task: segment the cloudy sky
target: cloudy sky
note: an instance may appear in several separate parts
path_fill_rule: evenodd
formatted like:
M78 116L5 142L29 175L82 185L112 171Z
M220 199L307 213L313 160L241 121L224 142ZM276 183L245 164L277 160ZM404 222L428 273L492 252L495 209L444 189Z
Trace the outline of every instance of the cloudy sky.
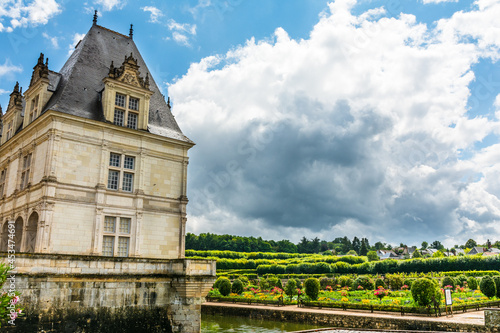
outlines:
M16 79L26 88L40 50L49 57L49 67L56 71L61 68L74 46L90 28L94 8L99 10L99 24L128 35L129 24L134 23L134 39L161 89L172 98L176 119L186 135L198 144L190 151L189 180L188 231L222 233L297 241L303 236L328 240L341 236L368 237L372 244L377 241L412 245L439 240L449 247L472 238L480 242L500 240L500 0L457 1L439 0L344 0L328 1L230 0L149 1L97 0L85 2L52 0L14 1L0 1L0 105L5 106Z

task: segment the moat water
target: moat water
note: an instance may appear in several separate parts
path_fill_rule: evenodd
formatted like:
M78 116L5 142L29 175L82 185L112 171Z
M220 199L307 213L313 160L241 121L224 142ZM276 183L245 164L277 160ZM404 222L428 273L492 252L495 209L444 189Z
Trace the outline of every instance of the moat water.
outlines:
M289 332L312 329L321 328L321 326L304 324L280 322L278 321L270 321L231 316L212 315L202 314L201 333L236 332L274 333Z

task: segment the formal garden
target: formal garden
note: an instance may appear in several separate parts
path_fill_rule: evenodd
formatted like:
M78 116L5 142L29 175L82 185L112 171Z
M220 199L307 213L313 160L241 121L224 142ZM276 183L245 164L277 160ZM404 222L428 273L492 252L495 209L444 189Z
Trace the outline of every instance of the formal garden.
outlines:
M454 311L464 311L500 305L500 272L494 268L500 267L498 256L488 257L473 256L466 257L418 259L401 261L392 260L369 262L364 257L340 257L313 255L296 255L273 253L238 254L227 251L205 251L207 256L217 260L217 272L218 278L207 297L207 301L217 301L253 304L286 305L371 311L385 311L421 314L446 314L444 290L450 290ZM485 270L473 270L474 266ZM224 258L212 256L217 253ZM461 270L456 268L465 268L469 270Z

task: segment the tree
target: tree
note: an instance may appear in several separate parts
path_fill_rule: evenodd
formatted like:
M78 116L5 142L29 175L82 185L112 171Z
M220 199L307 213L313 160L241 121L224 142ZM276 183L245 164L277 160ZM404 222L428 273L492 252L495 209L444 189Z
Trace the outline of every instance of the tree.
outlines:
M411 289L411 293L413 298L415 302L421 306L426 307L433 302L433 297L436 302L439 302L441 298L440 288L437 284L428 278L420 278L413 283Z
M421 249L423 250L427 249L428 245L429 244L425 241L424 240L421 244Z
M379 241L375 243L374 246L376 250L379 250L384 249L386 244Z
M320 239L317 237L313 239L310 245L310 252L308 253L316 253L320 252Z
M320 246L320 252L324 252L328 250L329 249L328 247L328 243L325 241L321 241Z
M319 293L320 287L320 283L318 279L314 278L307 278L304 283L305 291L306 295L312 300L317 300Z
M465 242L465 247L468 248L473 248L477 246L477 242L472 239L468 239L466 243Z
M350 240L345 236L344 237L342 240L342 252L345 253L349 252L352 248L352 245Z
M278 241L277 244L276 251L279 252L293 253L297 253L297 246L288 240L280 240L282 241Z
M360 252L359 252L361 256L366 256L368 252L368 248L366 242L365 243L365 238L363 238L361 242L361 245Z
M484 275L486 276L483 276L480 282L480 289L483 294L489 298L495 297L497 292L496 289L496 285L492 277L488 275Z
M431 245L430 247L434 249L441 250L445 249L444 248L444 247L441 243L440 241L435 240Z
M294 279L289 279L285 287L285 294L289 296L291 301L293 297L297 292L297 287L296 283Z
M379 259L379 258L376 251L369 251L367 254L368 260L371 261L378 261Z
M353 239L352 244L352 248L356 253L360 253L361 243L361 242L358 237L355 236Z
M437 258L444 257L444 253L443 252L439 250L440 251L435 251L437 252L433 253L432 257L435 258Z
M422 255L418 249L417 249L413 252L412 257L413 258L421 258L422 256Z

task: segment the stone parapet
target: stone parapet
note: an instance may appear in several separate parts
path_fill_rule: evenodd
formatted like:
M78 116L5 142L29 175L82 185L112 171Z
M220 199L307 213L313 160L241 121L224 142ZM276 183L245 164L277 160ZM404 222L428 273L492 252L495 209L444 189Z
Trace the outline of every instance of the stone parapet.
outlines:
M27 332L31 331L66 332L66 327L71 327L71 332L102 332L105 327L100 321L104 320L109 321L109 327L120 327L120 321L130 320L129 325L141 325L146 322L150 325L146 332L199 333L201 326L201 305L215 279L215 261L208 260L125 258L114 258L90 256L43 254L16 254L16 268L13 272L15 289L20 292L20 305L26 309L27 317L17 319L16 328L12 328L9 332ZM0 262L7 262L7 256L0 253ZM151 315L158 312L162 315ZM88 318L82 321L81 317ZM100 327L95 329L89 327Z
M209 260L177 259L156 259L146 258L87 256L79 255L39 254L26 254L20 253L15 256L16 273L19 275L44 275L48 274L65 275L155 275L180 276L215 276L216 272L215 261ZM0 262L7 260L7 253L0 253Z
M485 322L485 326L490 329L495 329L500 330L500 308L488 308L484 310Z

